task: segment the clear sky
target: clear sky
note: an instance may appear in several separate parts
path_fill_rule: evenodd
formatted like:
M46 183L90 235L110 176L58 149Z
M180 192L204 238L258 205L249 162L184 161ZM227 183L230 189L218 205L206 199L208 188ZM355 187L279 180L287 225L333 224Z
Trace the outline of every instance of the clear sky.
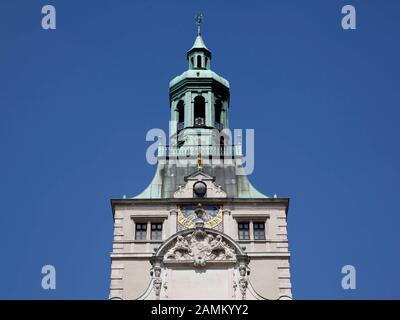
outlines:
M400 0L359 0L191 1L155 1L1 0L0 5L0 248L0 298L53 299L108 299L112 231L110 199L137 195L151 180L156 168L147 164L145 135L150 128L167 128L169 118L168 81L187 68L186 53L193 43L195 35L194 15L201 10L205 18L202 32L206 43L213 53L213 69L231 82L230 124L232 128L255 128L255 169L249 180L265 194L291 198L288 218L294 299L400 298L399 211L400 152L399 148ZM41 267L47 264L55 265L57 272L57 290L45 292L41 287ZM44 4L56 5L57 13L57 30L46 31L41 28L41 9ZM341 29L341 7L352 3L357 11L357 30ZM357 290L343 290L341 268L348 263L356 267Z

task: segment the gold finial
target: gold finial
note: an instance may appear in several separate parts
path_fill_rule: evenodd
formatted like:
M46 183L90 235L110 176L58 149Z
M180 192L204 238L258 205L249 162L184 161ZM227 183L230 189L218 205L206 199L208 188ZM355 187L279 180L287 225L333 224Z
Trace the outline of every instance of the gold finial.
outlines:
M203 15L202 13L198 13L195 18L196 23L198 31L198 35L202 34L201 33L201 25L203 21Z
M203 161L201 153L199 153L197 159L197 166L200 171L203 167Z

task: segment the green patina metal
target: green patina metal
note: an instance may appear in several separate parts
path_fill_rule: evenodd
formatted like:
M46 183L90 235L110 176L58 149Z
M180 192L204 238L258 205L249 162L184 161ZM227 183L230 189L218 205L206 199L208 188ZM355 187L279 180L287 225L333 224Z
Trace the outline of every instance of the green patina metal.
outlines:
M256 190L249 181L242 167L243 158L241 152L227 152L229 146L236 151L236 146L227 145L224 149L224 154L215 154L215 150L221 153L222 147L201 149L191 149L190 146L199 146L198 135L202 135L201 145L209 147L215 145L215 132L222 134L228 127L228 115L230 99L229 82L210 69L212 56L201 35L199 21L198 22L198 32L194 44L187 54L188 64L188 70L173 79L169 85L170 98L171 120L177 124L170 137L171 145L159 150L159 160L156 173L150 185L134 199L165 199L172 198L175 192L180 186L185 184L184 178L197 170L196 158L199 152L206 159L211 156L221 156L222 161L206 163L202 169L206 174L215 177L215 183L224 190L229 198L251 198L256 199L268 197ZM179 154L185 149L185 156L193 160L178 164L172 159L171 155ZM199 98L204 106L204 114L200 113L196 116L196 102Z

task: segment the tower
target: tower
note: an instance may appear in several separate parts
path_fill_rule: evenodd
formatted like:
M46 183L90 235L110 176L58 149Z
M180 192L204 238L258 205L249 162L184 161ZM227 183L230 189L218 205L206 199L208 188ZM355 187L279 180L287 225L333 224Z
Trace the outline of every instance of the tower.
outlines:
M291 298L290 261L286 224L289 199L266 196L255 189L249 181L244 169L241 139L232 135L229 129L230 87L228 81L211 70L212 54L205 44L200 27L202 18L198 16L196 20L198 29L194 44L187 53L188 70L171 80L169 87L169 102L171 115L169 144L163 141L158 147L157 170L149 186L140 194L130 199L111 199L114 222L114 238L111 256L111 276L110 299L224 299L241 300L284 299Z

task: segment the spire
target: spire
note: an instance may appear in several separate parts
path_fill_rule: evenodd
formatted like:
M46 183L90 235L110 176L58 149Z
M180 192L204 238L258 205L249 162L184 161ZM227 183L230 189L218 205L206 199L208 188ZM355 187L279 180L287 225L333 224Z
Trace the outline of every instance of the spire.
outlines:
M203 49L209 51L209 50L206 46L204 41L201 35L202 34L198 34L192 47L190 50L191 51L195 49Z
M210 69L211 52L206 46L201 34L201 25L203 21L203 16L200 12L195 18L197 29L197 35L194 43L191 49L187 52L187 57L189 61L189 69Z
M203 21L203 14L199 13L200 14L197 14L195 18L197 29L197 36L193 45L190 51L194 49L204 49L208 51L210 50L207 48L201 35L201 25Z

